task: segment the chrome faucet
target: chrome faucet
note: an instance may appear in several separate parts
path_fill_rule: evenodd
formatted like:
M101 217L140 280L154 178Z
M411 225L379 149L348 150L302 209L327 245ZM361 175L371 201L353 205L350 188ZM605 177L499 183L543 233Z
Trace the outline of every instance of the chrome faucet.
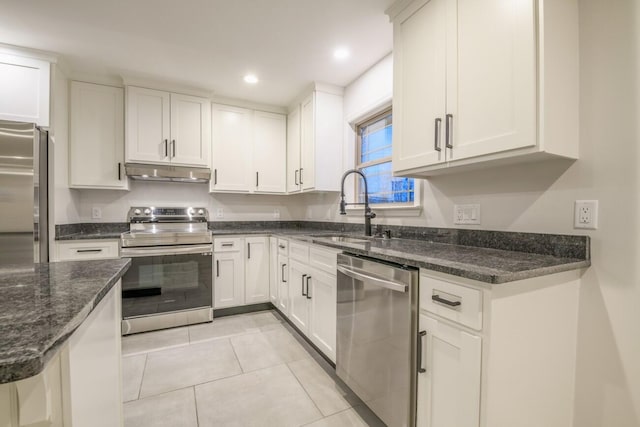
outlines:
M372 211L369 205L368 199L368 195L367 180L365 174L361 170L357 169L352 169L345 172L342 177L341 184L341 188L340 215L346 215L346 205L364 205L365 231L365 236L372 236L371 219L375 218L376 214ZM346 203L345 200L344 185L346 177L353 173L359 174L362 178L364 183L364 203Z

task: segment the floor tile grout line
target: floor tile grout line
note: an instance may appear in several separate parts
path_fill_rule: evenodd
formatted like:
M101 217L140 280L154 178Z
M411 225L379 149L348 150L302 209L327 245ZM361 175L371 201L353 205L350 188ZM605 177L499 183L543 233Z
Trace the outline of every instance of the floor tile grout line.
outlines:
M344 409L330 415L326 416L324 416L321 420L325 419L332 417L347 411L353 410L353 407L349 407L349 408ZM317 422L320 421L320 420L316 420L309 423L304 424L297 427L305 427ZM363 422L365 422L366 423L367 422L363 420Z
M196 415L196 427L200 427L199 426L198 405L196 393L195 388L195 386L192 386L193 393L194 399L194 404Z
M133 400L139 400L143 383L146 370L148 358L148 354L145 353L145 358L144 365L140 382L138 389L137 398Z
M233 343L230 338L228 340L232 350L237 363L240 368L242 373L246 373L240 361Z
M289 371L293 376L301 387L307 396L316 408L321 416L322 417L318 420L313 421L313 422L318 421L321 419L326 418L326 417L315 401L310 395L308 391L290 367L289 364L285 363L285 365Z

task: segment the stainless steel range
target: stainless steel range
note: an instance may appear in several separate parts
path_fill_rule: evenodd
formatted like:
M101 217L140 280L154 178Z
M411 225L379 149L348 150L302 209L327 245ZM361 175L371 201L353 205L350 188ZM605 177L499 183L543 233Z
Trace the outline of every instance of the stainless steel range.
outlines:
M205 208L141 207L132 207L127 215L131 230L121 234L121 256L132 258L132 265L122 279L123 314L122 333L127 334L211 321L213 317L212 300L212 235L208 227L208 213Z

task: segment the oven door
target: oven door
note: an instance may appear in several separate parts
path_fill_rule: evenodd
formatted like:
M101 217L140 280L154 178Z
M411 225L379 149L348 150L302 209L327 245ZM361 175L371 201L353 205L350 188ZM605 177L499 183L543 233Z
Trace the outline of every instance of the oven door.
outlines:
M131 266L122 279L122 294L123 298L122 311L124 319L189 310L212 307L212 245L193 245L158 247L132 248L122 248L121 257L130 257L132 261Z

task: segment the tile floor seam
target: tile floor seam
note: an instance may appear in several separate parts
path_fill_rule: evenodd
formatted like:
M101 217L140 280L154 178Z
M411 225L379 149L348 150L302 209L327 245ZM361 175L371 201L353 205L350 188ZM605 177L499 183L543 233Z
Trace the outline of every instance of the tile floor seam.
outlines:
M236 350L231 339L228 339L230 345L241 371L241 375L242 373L246 373L244 370L244 369L236 352Z
M314 420L313 422L319 421L321 419L326 418L326 417L315 401L310 395L308 391L290 367L288 363L285 363L285 364L287 368L302 388L307 396L321 415L321 418L318 420Z
M145 360L142 372L142 374L139 386L138 385L138 389L137 398L133 401L141 399L140 398L141 391L142 387L142 384L144 380L144 377L147 365L148 358L148 354L146 353L143 355L145 356Z
M198 405L196 393L195 388L195 386L191 386L191 387L193 391L194 400L194 404L196 416L196 427L200 427L199 426Z
M333 414L327 416L323 416L323 417L321 420L324 419L335 416L344 412L346 412L354 409L354 408L350 406L350 407L339 411ZM316 420L309 423L304 424L297 427L303 427L311 425L316 422L320 421L320 420Z

